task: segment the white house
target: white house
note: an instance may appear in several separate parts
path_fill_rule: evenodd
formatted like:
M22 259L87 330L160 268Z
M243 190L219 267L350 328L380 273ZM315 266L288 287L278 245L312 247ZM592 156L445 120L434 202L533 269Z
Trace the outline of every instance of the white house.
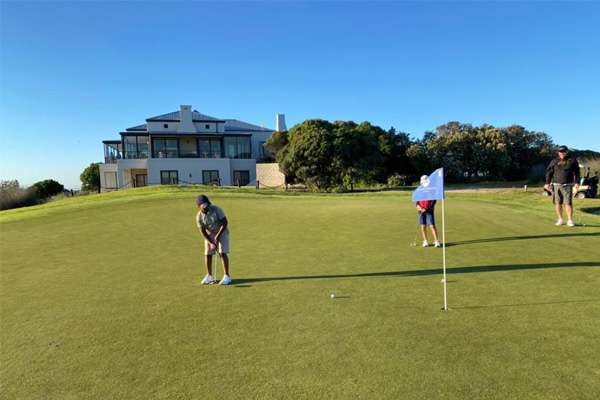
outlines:
M233 185L255 185L256 175L256 162L264 157L264 143L272 134L273 130L234 119L221 119L202 114L187 105L181 105L179 111L169 113L146 119L147 123L129 128L120 133L121 140L103 140L105 163L100 164L101 191L108 191L126 188L160 184L212 184L228 186ZM283 114L277 114L276 127L285 131L285 122Z

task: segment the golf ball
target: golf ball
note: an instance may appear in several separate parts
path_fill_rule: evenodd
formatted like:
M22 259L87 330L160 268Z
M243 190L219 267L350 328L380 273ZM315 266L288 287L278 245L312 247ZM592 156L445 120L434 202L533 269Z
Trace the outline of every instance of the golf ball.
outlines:
M334 299L336 297L335 294L332 293L330 296L331 299Z

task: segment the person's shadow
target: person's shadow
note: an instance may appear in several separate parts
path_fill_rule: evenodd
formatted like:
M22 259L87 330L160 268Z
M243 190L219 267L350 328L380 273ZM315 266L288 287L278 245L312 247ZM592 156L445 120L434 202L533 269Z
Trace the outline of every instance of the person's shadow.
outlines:
M577 237L589 237L600 236L600 232L593 232L589 233L579 232L571 232L573 233L555 234L533 235L521 236L517 236L497 237L477 239L460 241L450 242L446 243L446 247L450 247L462 245L496 242L500 242L518 240L528 240L543 239L554 238Z
M310 275L286 276L243 278L235 279L232 285L246 285L250 283L254 283L274 281L283 281L306 280L318 279L325 280L331 279L350 278L389 277L408 277L419 276L442 275L442 268L434 268L431 269L379 272L370 272L350 274ZM531 263L521 264L489 265L474 266L456 267L446 268L447 274L458 274L471 273L494 272L520 270L549 269L565 268L600 267L600 261L580 261L578 262L566 262L552 263L530 264Z

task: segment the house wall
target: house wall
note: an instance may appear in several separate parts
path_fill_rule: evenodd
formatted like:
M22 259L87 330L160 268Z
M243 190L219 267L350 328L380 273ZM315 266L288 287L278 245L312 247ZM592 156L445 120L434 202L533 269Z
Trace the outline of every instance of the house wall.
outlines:
M130 170L135 169L148 169L148 159L118 159L117 162L118 173L117 174L118 188L129 188L133 186L132 183Z
M159 133L174 133L176 132L179 125L179 123L177 122L146 122L147 124L147 128L148 132L154 133L158 132ZM164 128L164 124L168 124L168 128Z
M179 122L165 122L147 121L147 128L150 133L177 133L179 126ZM194 122L193 124L195 129L197 133L213 133L217 132L217 125L218 127L218 132L223 133L225 128L223 123L209 122ZM164 124L168 124L168 128L164 128ZM207 130L206 125L210 125Z
M153 185L160 184L160 170L177 170L180 183L202 184L202 170L218 170L222 185L228 186L231 185L231 176L230 159L188 159L175 158L171 159L148 159L148 184Z
M114 182L107 182L105 173L117 173L118 168L116 163L107 164L102 162L99 166L100 182L101 188L101 192L106 192L116 190L118 189L114 187L118 184L118 181L113 183Z

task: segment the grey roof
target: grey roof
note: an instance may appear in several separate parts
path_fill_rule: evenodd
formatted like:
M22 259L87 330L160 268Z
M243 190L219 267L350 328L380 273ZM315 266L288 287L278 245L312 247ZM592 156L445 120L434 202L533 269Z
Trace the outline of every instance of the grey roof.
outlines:
M179 111L175 111L169 113L153 117L146 119L146 121L171 121L176 122L180 121L180 115ZM192 117L193 121L222 121L222 120L214 117L199 113L196 109L192 113Z
M193 121L225 121L225 132L273 132L273 130L268 128L263 127L235 119L220 119L200 113L195 109L193 112ZM179 122L180 115L178 110L170 113L164 114L146 119L147 122L156 121L166 121ZM127 132L135 131L143 132L147 132L147 124L143 124L132 127L126 129Z
M142 124L137 126L131 127L126 129L126 131L147 131L147 124Z
M273 130L245 122L235 119L225 119L225 131L252 131L269 132L273 132Z

